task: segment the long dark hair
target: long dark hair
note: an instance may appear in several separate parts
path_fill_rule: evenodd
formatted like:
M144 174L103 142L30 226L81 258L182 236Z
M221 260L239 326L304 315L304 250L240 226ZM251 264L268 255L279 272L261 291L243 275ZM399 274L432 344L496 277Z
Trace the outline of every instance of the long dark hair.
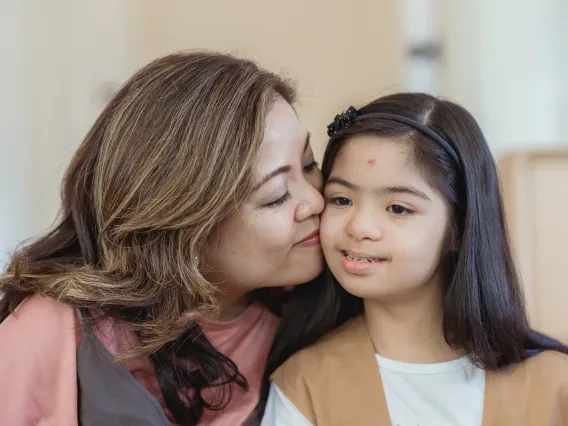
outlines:
M568 354L567 346L531 328L528 323L520 282L511 253L503 210L499 180L494 160L480 128L471 114L457 104L420 93L405 93L382 97L359 109L359 116L374 113L396 114L423 123L447 141L453 142L463 163L461 169L442 147L420 131L400 122L374 118L363 119L338 132L329 139L322 166L324 180L328 179L338 153L354 137L360 135L375 135L409 144L411 158L430 185L441 192L451 207L452 234L459 240L459 251L451 255L449 277L444 293L443 308L443 330L446 341L453 347L467 352L474 363L487 370L496 370L522 361L545 350L553 350ZM279 339L275 342L267 370L267 377L293 353L306 346L337 325L363 311L361 300L344 292L327 270L322 280L309 286L300 286L297 295L287 307L289 313L283 317Z
M68 305L120 318L137 334L139 343L118 356L120 360L150 356L166 405L179 424L196 425L205 409L221 410L229 403L233 386L247 387L247 382L234 362L216 350L202 333L196 321L213 312L217 308L215 286L206 280L199 262L200 249L208 236L225 220L235 213L252 188L254 167L263 138L265 118L278 96L293 104L295 97L293 85L249 61L222 54L195 51L173 54L150 63L129 79L104 109L76 153L65 177L62 190L63 207L60 220L53 230L15 253L5 274L0 275L0 321L6 318L26 297L36 294L51 297Z

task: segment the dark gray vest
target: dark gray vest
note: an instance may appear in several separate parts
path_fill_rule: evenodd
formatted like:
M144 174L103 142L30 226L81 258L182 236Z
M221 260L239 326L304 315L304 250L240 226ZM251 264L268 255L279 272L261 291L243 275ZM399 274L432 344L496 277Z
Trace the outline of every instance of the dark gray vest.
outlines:
M77 352L77 361L79 404L79 421L81 426L171 426L161 406L153 396L127 369L124 365L116 362L111 354L94 334L89 319L84 317L83 322L83 337Z

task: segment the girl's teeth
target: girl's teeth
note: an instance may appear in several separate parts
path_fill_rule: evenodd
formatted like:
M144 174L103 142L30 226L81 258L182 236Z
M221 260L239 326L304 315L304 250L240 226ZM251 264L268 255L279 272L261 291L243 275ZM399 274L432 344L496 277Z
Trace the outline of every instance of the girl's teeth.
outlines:
M358 258L350 255L346 253L345 255L348 259L359 262L377 262L380 260L377 258Z

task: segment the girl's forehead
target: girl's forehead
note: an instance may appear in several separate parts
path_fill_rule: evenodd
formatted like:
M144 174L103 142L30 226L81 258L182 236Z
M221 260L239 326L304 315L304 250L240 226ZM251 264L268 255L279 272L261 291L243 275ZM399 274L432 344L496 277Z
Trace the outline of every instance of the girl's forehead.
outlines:
M374 136L362 136L354 138L346 143L339 152L334 162L332 169L332 174L340 173L360 176L361 178L374 179L391 175L417 179L422 179L414 166L407 143L396 140Z
M354 159L370 161L370 166L382 158L394 159L397 158L408 158L409 148L408 143L395 139L380 137L372 135L361 135L348 140L339 152L336 160L347 157L353 160Z

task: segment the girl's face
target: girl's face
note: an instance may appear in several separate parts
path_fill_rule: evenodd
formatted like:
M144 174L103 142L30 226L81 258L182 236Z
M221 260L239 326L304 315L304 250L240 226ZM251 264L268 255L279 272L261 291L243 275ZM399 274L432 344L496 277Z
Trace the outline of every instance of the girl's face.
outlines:
M409 156L409 146L404 143L370 135L356 137L347 142L336 158L324 191L325 205L321 225L321 239L325 257L332 272L342 286L353 295L367 299L380 300L408 295L439 281L439 265L447 245L446 238L449 220L449 209L442 195L431 187L416 170Z

